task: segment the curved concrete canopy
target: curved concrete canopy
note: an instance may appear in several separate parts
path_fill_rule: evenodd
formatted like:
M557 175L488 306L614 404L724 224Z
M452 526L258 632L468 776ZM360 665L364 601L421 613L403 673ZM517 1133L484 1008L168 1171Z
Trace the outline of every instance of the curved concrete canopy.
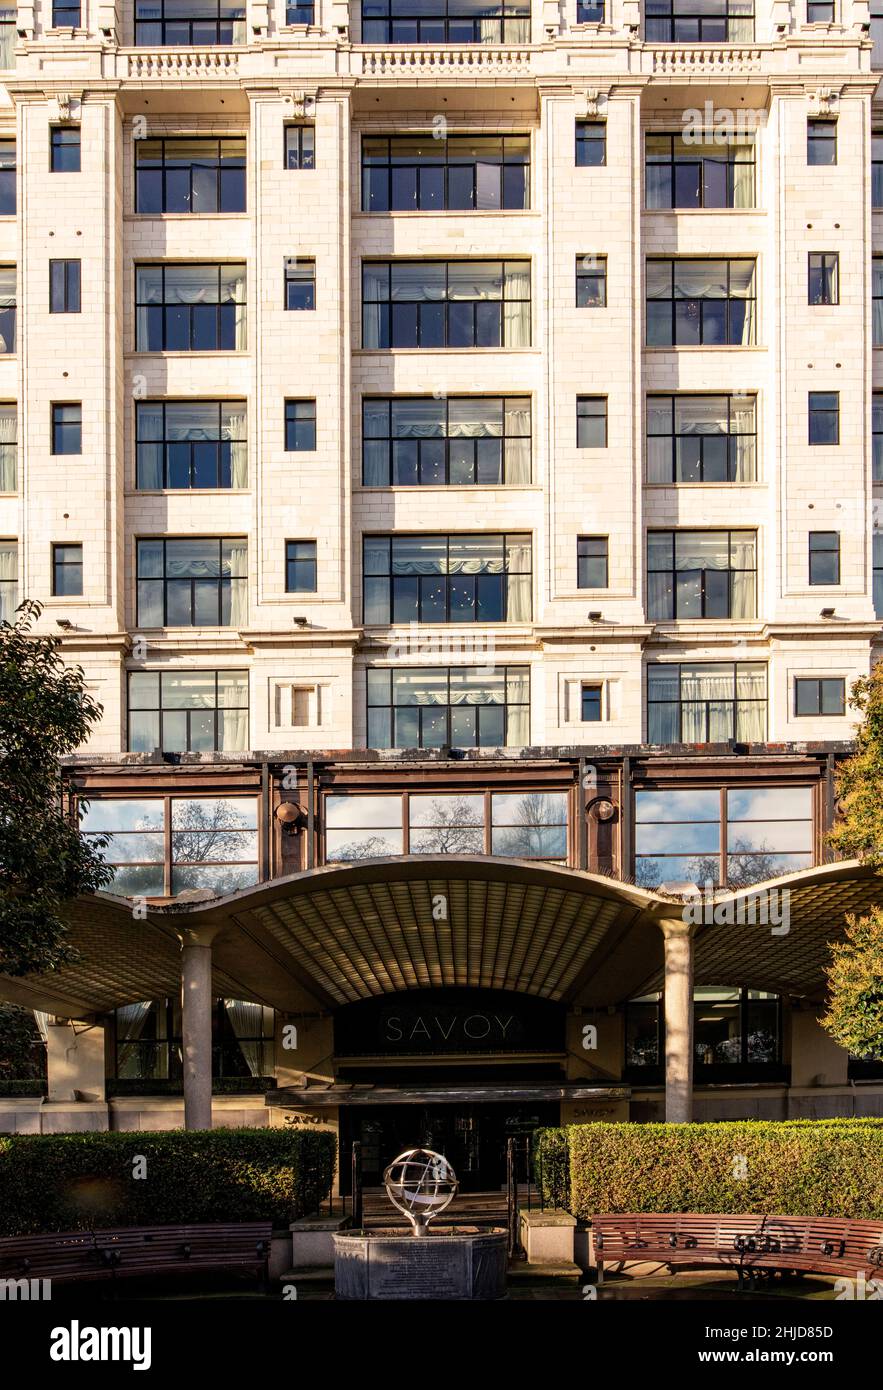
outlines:
M682 916L683 903L613 879L558 866L492 857L432 855L369 860L301 872L219 898L150 909L143 920L134 918L130 901L103 894L78 900L66 911L80 960L48 974L15 979L0 975L0 997L74 1017L105 1012L122 1003L176 993L180 987L180 938L183 933L213 939L214 987L217 994L251 999L291 1012L325 1010L368 997L415 988L478 987L514 990L551 999L603 1005L662 987L662 920ZM883 879L853 860L795 873L715 900L719 911L787 889L790 895L789 931L774 933L769 923L701 922L696 930L696 978L699 983L743 982L802 995L820 992L829 942L841 935L844 915L883 902Z

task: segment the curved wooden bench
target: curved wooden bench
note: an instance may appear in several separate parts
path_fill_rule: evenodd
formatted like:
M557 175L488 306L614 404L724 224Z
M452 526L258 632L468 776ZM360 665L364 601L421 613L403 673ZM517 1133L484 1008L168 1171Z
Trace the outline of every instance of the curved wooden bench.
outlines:
M251 1269L262 1283L266 1283L271 1239L271 1222L254 1222L127 1228L0 1238L0 1279L47 1279L53 1282L76 1282L127 1277L185 1273L222 1269Z
M591 1222L593 1255L601 1284L605 1266L652 1261L667 1266L698 1267L709 1265L736 1269L741 1289L745 1272L778 1270L822 1273L854 1278L860 1274L883 1281L883 1221L852 1220L844 1218L677 1213L663 1214L632 1213L594 1216Z

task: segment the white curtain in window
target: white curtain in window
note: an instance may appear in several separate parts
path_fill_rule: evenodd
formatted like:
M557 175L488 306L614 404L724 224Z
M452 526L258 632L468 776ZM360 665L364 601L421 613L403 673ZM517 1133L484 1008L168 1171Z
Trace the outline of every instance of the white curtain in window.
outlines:
M508 578L508 593L507 620L511 622L529 622L531 618L531 576L526 574L510 574Z
M732 579L732 618L753 619L756 612L755 601L756 581L756 537L752 534L733 534L731 538L731 562L734 571Z
M530 744L530 711L527 705L509 706L506 736L506 746L513 747L524 747Z
M506 467L505 481L509 484L525 484L530 482L530 438L514 438L507 440L505 445Z
M753 208L755 204L754 185L755 180L754 149L753 144L745 144L736 147L736 161L733 167L734 189L734 208L739 209Z
M883 346L883 258L874 257L872 264L872 279L873 313L872 326L874 346Z
M247 581L232 584L231 609L231 627L244 626L247 621ZM229 543L230 577L244 579L247 575L247 540L236 540Z
M504 337L504 346L508 348L530 347L530 305L531 283L530 268L528 264L518 265L508 263L505 270Z
M246 432L247 424L246 415L243 413L230 416L229 425L229 434L233 437L231 444L232 486L236 488L248 488L248 465Z
M17 422L16 406L0 406L0 492L12 492L16 490Z
M147 490L157 490L163 487L163 467L162 448L157 446L163 437L163 409L159 404L144 404L139 406L137 414L138 452L137 478L139 488ZM145 448L139 448L143 444L147 444Z
M261 1042L263 1018L263 1010L261 1005L245 1001L225 998L224 1003L227 1014L251 1075L261 1076L262 1052Z
M48 1039L48 1023L50 1016L48 1012L34 1010L34 1019L43 1043L47 1043Z
M232 295L236 302L235 329L235 350L245 350L247 346L247 315L246 294L246 277L244 267L242 274L231 282Z
M248 748L248 708L234 707L234 702L241 705L242 695L236 683L225 683L220 690L219 705L221 732L221 751L240 751Z
M12 622L18 602L18 556L17 543L13 541L0 541L0 621Z

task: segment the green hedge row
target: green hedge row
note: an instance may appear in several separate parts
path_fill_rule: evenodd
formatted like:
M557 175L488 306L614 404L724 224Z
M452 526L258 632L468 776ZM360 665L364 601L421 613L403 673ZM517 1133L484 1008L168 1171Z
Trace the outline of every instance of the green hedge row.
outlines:
M755 1213L883 1218L883 1119L861 1118L853 1120L761 1122L747 1121L681 1125L596 1123L539 1131L535 1140L534 1172L548 1202L565 1207L582 1220L598 1213L643 1212Z
M232 1221L270 1220L277 1229L285 1229L292 1220L315 1211L331 1189L336 1155L336 1139L328 1132L279 1128L241 1128L206 1131L119 1132L29 1136L0 1136L0 1235L125 1226Z

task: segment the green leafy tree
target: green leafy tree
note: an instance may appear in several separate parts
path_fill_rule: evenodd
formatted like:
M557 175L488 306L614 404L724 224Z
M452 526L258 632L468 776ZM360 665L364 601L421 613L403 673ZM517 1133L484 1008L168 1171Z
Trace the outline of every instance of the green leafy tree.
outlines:
M14 623L0 623L0 973L16 976L51 969L75 957L60 913L63 902L105 886L113 875L98 852L107 844L106 836L84 841L64 812L59 759L82 745L102 711L86 692L82 668L63 665L58 637L31 633L41 605L28 600L19 607Z
M878 664L868 677L860 678L852 687L849 704L861 714L853 755L840 766L837 779L839 820L827 839L836 852L883 871L883 664ZM845 941L831 944L832 959L827 971L829 998L827 1013L822 1019L823 1026L839 1044L858 1057L883 1057L883 909L875 907L867 915L846 917Z

